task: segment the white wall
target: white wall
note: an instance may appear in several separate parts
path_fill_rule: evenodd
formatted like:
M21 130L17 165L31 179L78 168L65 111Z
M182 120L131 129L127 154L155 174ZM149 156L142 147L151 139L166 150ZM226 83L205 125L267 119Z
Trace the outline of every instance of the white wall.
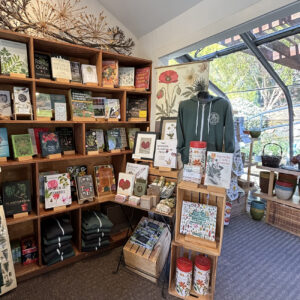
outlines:
M153 60L153 68L164 64L159 58L181 49L231 28L289 4L295 2L290 0L212 0L204 0L184 13L173 19L149 33L139 39L138 55ZM156 73L154 69L152 80L152 108L151 129L154 129L155 97L156 93L155 88L155 77Z

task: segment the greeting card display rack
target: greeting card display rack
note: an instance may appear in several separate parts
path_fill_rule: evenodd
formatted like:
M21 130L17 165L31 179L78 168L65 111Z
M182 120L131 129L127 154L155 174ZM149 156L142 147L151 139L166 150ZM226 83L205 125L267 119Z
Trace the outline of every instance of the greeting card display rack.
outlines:
M87 165L87 174L93 174L95 165L106 164L112 164L114 168L116 179L119 172L125 172L126 164L131 158L132 151L127 149L117 152L104 152L87 155L85 144L85 134L87 130L100 128L105 130L121 126L126 128L137 127L144 131L149 127L150 121L149 117L146 121L126 121L126 100L128 95L140 95L148 98L148 115L150 117L151 99L151 90L145 91L134 89L129 90L121 88L105 88L101 86L102 78L102 60L118 60L120 66L151 67L153 63L149 60L121 55L92 48L39 38L35 38L25 35L4 30L0 30L0 38L26 43L28 51L28 60L30 77L19 76L14 74L10 76L0 75L0 89L12 92L14 86L29 87L32 106L33 120L0 120L0 126L7 128L10 143L10 134L26 134L28 128L46 127L53 131L55 127L72 127L74 133L76 153L69 155L63 155L59 157L43 158L38 157L17 161L11 158L0 162L0 183L8 181L29 180L31 187L32 210L28 215L17 218L6 217L10 240L19 240L28 236L34 236L38 246L38 263L26 265L15 264L16 275L18 281L26 279L52 270L77 261L105 250L122 245L125 235L114 236L110 245L93 253L81 252L81 225L82 211L89 209L99 209L102 203L114 200L115 194L105 194L95 197L95 202L88 202L80 205L74 200L71 205L58 210L46 210L40 203L39 173L50 171L66 172L67 167L74 166ZM82 63L96 65L99 85L84 84L62 80L36 79L34 68L34 52L49 54L58 54L69 57L71 61L78 61ZM50 266L42 265L42 257L41 224L44 219L63 214L70 215L74 231L72 240L75 252L75 256ZM82 120L71 121L69 92L71 88L91 91L93 97L119 98L120 102L121 119L108 122L102 122ZM68 121L43 121L37 119L36 92L55 94L64 94L67 100ZM12 154L12 145L10 144L10 149Z
M221 254L222 243L223 239L224 219L224 215L226 199L226 190L218 187L198 185L192 185L184 181L183 181L178 184L177 190L176 213L175 236L171 249L171 259L169 281L169 294L179 298L186 299L212 300L214 296L218 258ZM177 293L175 288L176 274L176 259L182 255L187 257L194 261L194 257L198 254L203 254L209 257L211 261L210 282L209 290L207 295L199 295L193 290L191 290L190 296L184 298ZM180 226L183 201L193 202L211 205L217 207L217 214L215 240L214 242L200 238L181 234L180 231Z

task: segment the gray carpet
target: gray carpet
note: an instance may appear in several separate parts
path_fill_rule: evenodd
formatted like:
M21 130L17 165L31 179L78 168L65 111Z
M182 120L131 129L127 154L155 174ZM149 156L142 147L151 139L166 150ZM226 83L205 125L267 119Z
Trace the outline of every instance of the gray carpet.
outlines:
M245 214L232 220L230 226L225 230L222 253L218 266L215 300L300 300L300 238L279 230L260 222L253 221ZM3 296L2 299L36 299L66 299L135 300L152 300L161 299L161 288L134 274L127 272L125 268L121 268L120 272L116 275L112 274L117 262L120 249L115 249L107 255L93 257L33 279L20 283L17 289ZM168 299L178 299L169 296Z

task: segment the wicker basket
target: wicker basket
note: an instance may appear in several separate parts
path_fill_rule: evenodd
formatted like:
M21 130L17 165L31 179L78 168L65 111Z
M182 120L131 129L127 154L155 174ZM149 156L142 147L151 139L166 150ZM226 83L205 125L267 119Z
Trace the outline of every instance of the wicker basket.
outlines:
M275 143L266 143L268 144L264 145L262 154L261 159L262 157L262 165L267 167L278 168L280 164L281 158L282 160L282 147L279 145ZM272 144L273 144L279 147L281 151L281 155L280 156L270 155L265 155L265 146Z
M287 205L270 201L270 206L269 217L268 222L273 225L281 229L289 232L296 235L300 236L300 209L295 208Z

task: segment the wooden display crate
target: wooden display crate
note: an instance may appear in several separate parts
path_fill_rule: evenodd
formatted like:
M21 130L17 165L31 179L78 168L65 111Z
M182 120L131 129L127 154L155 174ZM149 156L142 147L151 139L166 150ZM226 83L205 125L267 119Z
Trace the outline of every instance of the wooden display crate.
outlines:
M201 186L197 188L193 188L188 184L181 182L177 188L176 218L175 233L175 241L180 244L190 249L195 251L199 251L209 255L220 256L221 252L222 242L223 238L224 220L224 215L226 199L226 193L217 188L211 187ZM201 238L185 235L180 233L180 224L181 220L182 208L183 201L187 201L217 206L216 237L215 242L209 241Z
M189 296L184 298L177 293L175 288L176 280L176 262L177 258L182 256L186 257L190 259L194 262L194 258L199 254L204 254L197 251L192 251L175 242L172 242L171 249L171 262L170 266L169 285L169 294L176 297L183 299L190 300L194 299L205 300L213 300L214 296L216 280L217 264L218 260L218 256L207 255L211 261L210 280L209 287L209 291L207 295L199 295L192 289Z
M171 241L171 235L169 230L166 227L159 240L152 251L136 244L131 243L129 239L123 249L124 258L125 262L127 268L134 272L155 283L156 283L164 266L166 260L168 255ZM152 220L155 224L160 222ZM143 221L145 217L140 220Z

